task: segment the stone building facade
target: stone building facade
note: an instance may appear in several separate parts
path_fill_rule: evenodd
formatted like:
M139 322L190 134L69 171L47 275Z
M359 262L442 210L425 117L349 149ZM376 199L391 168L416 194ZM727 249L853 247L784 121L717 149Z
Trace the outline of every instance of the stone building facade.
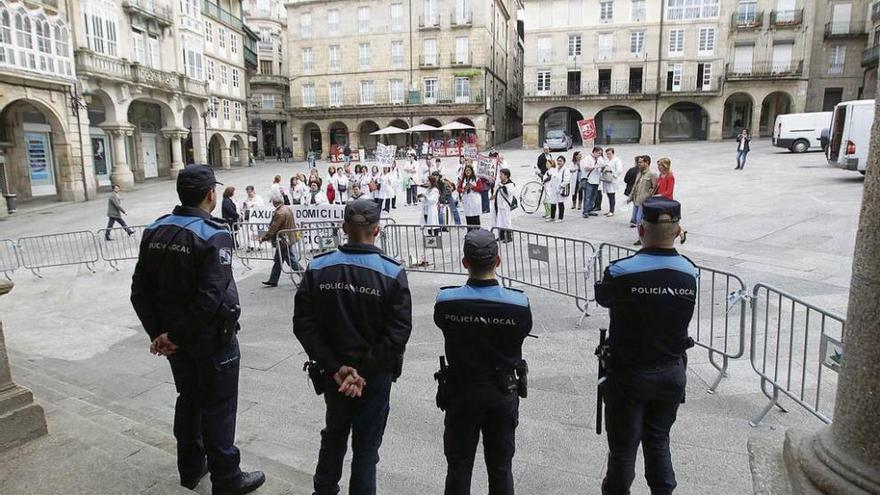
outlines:
M349 145L371 152L378 139L370 133L390 125L406 128L423 123L438 126L458 121L475 127L479 147L485 148L512 138L518 131L516 94L517 71L509 71L509 64L519 62L513 53L520 41L515 37L518 0L458 0L454 2L383 0L368 2L352 0L296 0L286 4L288 15L287 58L290 62L290 117L294 155L300 159L310 150L320 151L325 157L333 146ZM406 143L406 136L390 136L388 141L400 144Z
M880 1L875 1L868 6L867 13L866 27L868 34L868 44L861 54L861 64L863 71L863 92L862 97L868 99L875 98L877 86L877 80L878 60L880 60Z

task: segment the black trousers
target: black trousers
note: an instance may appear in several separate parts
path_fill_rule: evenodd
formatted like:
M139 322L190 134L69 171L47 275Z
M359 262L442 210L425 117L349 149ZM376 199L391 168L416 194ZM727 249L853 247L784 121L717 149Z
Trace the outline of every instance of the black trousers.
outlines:
M418 186L414 184L406 188L407 204L408 205L418 204L417 192Z
M489 481L489 495L513 495L512 461L515 451L515 431L518 424L519 397L514 393L503 393L493 384L476 384L456 387L446 411L444 438L444 452L448 465L444 495L470 495L471 480L477 445L481 433L483 438L483 449Z
M206 462L211 474L211 483L235 481L240 477L240 454L234 443L237 409L237 400L240 358L238 340L234 337L229 344L208 357L195 357L181 350L168 358L178 394L174 419L174 435L177 440L178 469L182 480L192 479L200 474Z
M686 382L685 366L682 361L671 365L649 369L637 368L627 368L613 369L606 384L605 408L606 426L609 448L607 473L602 485L602 495L628 495L635 476L634 470L638 448L641 442L645 463L645 477L653 495L669 495L677 487L669 447L669 432L676 418L678 408L684 397Z
M559 212L559 220L563 220L565 211L564 201L556 204L550 204L550 218L555 220L557 211Z

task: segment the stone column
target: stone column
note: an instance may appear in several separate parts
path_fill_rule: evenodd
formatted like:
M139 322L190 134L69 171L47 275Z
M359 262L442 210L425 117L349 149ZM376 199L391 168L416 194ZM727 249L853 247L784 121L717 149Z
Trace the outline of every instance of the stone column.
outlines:
M785 459L792 477L793 492L806 494L863 495L880 493L880 395L878 388L880 374L880 307L877 303L880 298L880 167L880 105L875 110L875 119L871 134L871 146L854 255L842 361L837 388L833 424L809 435L792 429L787 432L785 448Z
M283 149L286 144L285 143L282 127L282 121L275 121L275 133L276 147L280 147Z
M32 393L28 390L13 383L3 334L2 323L0 323L0 452L16 447L28 441L47 434L47 425L43 408L34 403ZM6 294L13 289L13 284L5 280L0 280L0 297Z
M238 156L239 166L245 167L249 166L249 148L248 143L240 147Z
M264 139L263 128L262 121L258 127L257 136L257 154L256 158L261 160L265 158Z
M110 177L112 183L118 185L124 190L130 189L134 184L134 176L127 161L126 146L126 138L133 135L134 127L130 125L118 125L103 125L99 126L111 137L113 149L112 161L113 161Z
M221 166L223 169L227 169L231 168L230 161L230 147L221 147L220 150Z
M163 136L170 140L171 144L171 155L170 178L176 180L179 171L183 169L183 156L181 139L183 139L187 136L188 132L186 129L162 129L161 131Z

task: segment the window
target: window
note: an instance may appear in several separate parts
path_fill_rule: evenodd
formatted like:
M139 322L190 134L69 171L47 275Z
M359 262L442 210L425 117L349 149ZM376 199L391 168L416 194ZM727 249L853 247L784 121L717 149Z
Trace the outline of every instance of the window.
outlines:
M339 33L340 20L339 11L340 10L334 9L328 11L328 34L335 35Z
M212 22L206 19L204 22L205 36L205 41L208 43L213 43L213 27Z
M830 47L829 56L829 68L828 73L833 75L842 74L844 70L846 46L842 45L834 45Z
M550 93L550 89L551 75L550 71L538 71L537 76L537 95L547 95Z
M719 13L719 0L667 0L667 12L666 16L670 20L695 19L705 19L716 18Z
M232 82L233 88L237 88L239 87L240 79L240 74L238 69L234 68L231 69L232 78Z
M537 53L538 63L546 63L551 61L552 57L552 38L548 36L543 36L538 38L537 47Z
M260 74L271 75L273 72L273 66L271 60L260 60L259 72Z
M181 0L180 3L181 13L193 17L199 17L200 13L200 8L198 0Z
M219 101L216 97L210 97L208 105L208 111L209 115L212 119L216 119L218 115L218 111Z
M218 27L218 47L225 50L226 46L226 30L222 27Z
M678 63L674 64L667 64L667 91L677 92L681 91L682 69L682 64Z
M684 29L671 29L669 33L669 45L668 49L669 53L669 56L682 56L684 51Z
M342 105L342 83L337 81L335 82L331 82L329 86L329 105L332 107L338 107Z
M220 82L222 86L226 86L228 83L228 67L224 64L220 64Z
M303 84L302 89L302 102L304 107L312 107L316 106L316 95L315 88L314 84L308 83L310 84Z
M404 89L403 80L399 79L392 79L389 84L390 100L392 104L402 104L404 101Z
M160 44L158 38L151 35L147 37L147 64L154 68L160 68Z
M264 109L270 110L275 108L275 96L270 94L263 94L261 97L261 107Z
M454 97L456 103L470 103L470 77L455 77L454 84Z
M644 51L645 31L634 31L630 33L630 55L641 55Z
M607 59L612 57L613 53L613 33L602 33L598 35L597 57L603 59Z
M754 51L754 47L753 43L748 45L737 45L734 49L734 72L737 74L752 74L752 67Z
M423 49L424 65L430 65L432 66L437 65L437 39L424 39L423 42Z
M424 103L429 104L433 104L437 103L438 81L436 78L429 78L423 80L423 85Z
M223 113L223 120L226 121L230 120L230 104L229 100L224 100L222 101Z
M182 37L183 55L183 59L186 75L191 78L199 80L203 79L202 67L203 61L203 39L200 37L185 35Z
M403 45L403 41L391 41L391 60L393 68L399 68L403 67L404 60Z
M789 73L793 70L792 57L794 45L793 42L781 42L773 44L772 61L771 73ZM843 50L841 50L838 70L837 74L843 73ZM830 70L835 68L833 62L830 66ZM836 51L834 46L832 46L831 53ZM845 48L841 46L840 48Z
M756 0L740 0L736 12L736 20L739 25L750 25L756 23L757 9Z
M403 28L403 7L401 3L392 3L390 7L391 25L392 31L401 31Z
M583 0L568 0L568 17L570 25L574 25L580 23L583 15L582 11L583 7Z
M115 10L104 5L97 5L89 4L84 9L84 35L86 39L86 44L89 49L98 53L114 57L117 57L117 41L116 22L113 16ZM31 29L31 22L29 18L20 14L16 18L16 29L20 47L32 50Z
M137 30L132 30L131 38L132 44L132 60L141 64L145 64L146 60L146 52L144 36L142 32Z
M329 54L328 61L330 70L336 71L340 70L340 58L341 54L339 45L330 45L329 48Z
M645 20L646 14L645 0L632 0L631 5L631 21L638 21Z
M232 33L230 33L230 47L231 53L238 53L238 38L236 34Z
M210 83L213 83L215 80L215 64L214 60L208 59L207 62L207 78Z
M360 81L360 104L374 104L374 86L373 81Z
M358 8L358 19L359 33L370 33L370 8L363 6Z
M370 62L370 44L366 43L360 43L359 46L359 64L361 68L369 68Z
M698 65L698 76L701 76L698 80L698 84L702 91L710 91L712 88L712 71L713 67L712 63L702 63Z
M613 0L600 0L600 20L608 22L613 20Z
M301 48L301 53L302 71L311 71L313 68L313 52L311 47Z
M458 25L465 25L471 23L472 17L469 0L455 0L454 4L454 23Z
M568 37L568 56L570 60L581 55L581 34L570 34Z
M437 5L437 0L424 0L424 12L425 26L435 26L439 24L438 12Z
M465 37L457 37L455 45L455 60L456 64L466 64L470 62L469 42L469 38Z
M310 13L303 13L300 17L300 29L302 38L311 38L313 33L312 32L312 19Z
M716 29L713 27L705 27L699 29L699 34L698 51L700 56L711 55L714 53L716 33Z
M241 105L240 102L234 102L234 110L235 122L240 123L242 119Z

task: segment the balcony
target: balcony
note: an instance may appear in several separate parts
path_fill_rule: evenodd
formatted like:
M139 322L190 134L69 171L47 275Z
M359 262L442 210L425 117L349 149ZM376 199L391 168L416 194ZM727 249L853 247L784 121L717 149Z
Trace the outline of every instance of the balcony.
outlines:
M726 69L726 79L732 81L736 80L785 79L799 78L803 76L803 60L793 60L786 62L764 62L747 66L745 65L737 66L733 64L727 64Z
M862 57L861 66L865 68L874 68L878 66L878 60L880 60L880 45L866 49L862 53Z
M269 54L274 54L274 43L272 42L259 41L257 44L257 48L260 53Z
M473 22L473 12L456 9L456 11L450 14L450 27L467 27L472 26Z
M256 53L251 47L245 46L243 52L245 66L253 70L256 70L258 63L258 58Z
M872 22L877 22L880 18L880 1L874 3L871 7L871 17L870 17Z
M287 76L268 74L252 74L249 79L249 83L252 85L269 85L282 86L286 87L289 86L289 80Z
M770 25L778 29L783 28L787 28L800 26L803 22L803 9L797 9L795 10L775 10L771 11L770 20Z
M419 16L419 23L418 25L420 30L425 30L440 29L440 22L438 14L433 16Z
M825 39L833 39L867 37L867 32L864 23L850 22L829 22L825 24L824 35Z
M467 53L462 53L450 52L450 62L453 67L468 67L473 65L473 55L471 52Z
M760 29L763 25L763 12L760 11L756 12L737 12L731 15L731 30L747 30Z
M435 55L436 56L429 56L421 55L419 58L419 67L423 69L439 68L440 64L439 63L439 56Z
M204 98L207 94L207 84L203 81L196 80L175 72L167 72L124 60L107 57L80 48L75 53L76 72L80 75L87 75L97 78L120 82L127 82L172 93L185 93Z
M122 5L124 11L130 15L136 15L156 21L161 27L169 27L173 25L173 14L170 7L156 4L155 0L123 0Z
M483 103L483 92L470 87L470 91L457 93L450 89L442 89L427 96L421 91L406 91L393 96L387 89L383 91L376 87L369 102L363 101L358 88L352 88L340 95L336 94L332 101L327 91L318 92L314 97L304 101L301 94L295 95L291 104L291 108L300 110L313 111L325 111L329 109L344 108L350 109L363 108L371 108L379 106L408 106L431 105L478 105Z
M243 24L241 18L234 15L234 14L207 0L202 0L202 14L207 16L232 28L239 31L243 29Z
M660 93L669 96L677 95L698 96L704 95L707 96L715 96L721 93L722 85L722 78L720 77L710 79L708 83L701 79L699 81L696 74L683 74L680 79L677 85L670 85L668 78L663 81Z
M554 99L564 97L586 99L591 97L606 98L638 98L648 94L655 94L654 87L646 88L645 82L641 79L622 79L617 80L568 81L560 81L539 87L536 83L525 83L525 98Z

